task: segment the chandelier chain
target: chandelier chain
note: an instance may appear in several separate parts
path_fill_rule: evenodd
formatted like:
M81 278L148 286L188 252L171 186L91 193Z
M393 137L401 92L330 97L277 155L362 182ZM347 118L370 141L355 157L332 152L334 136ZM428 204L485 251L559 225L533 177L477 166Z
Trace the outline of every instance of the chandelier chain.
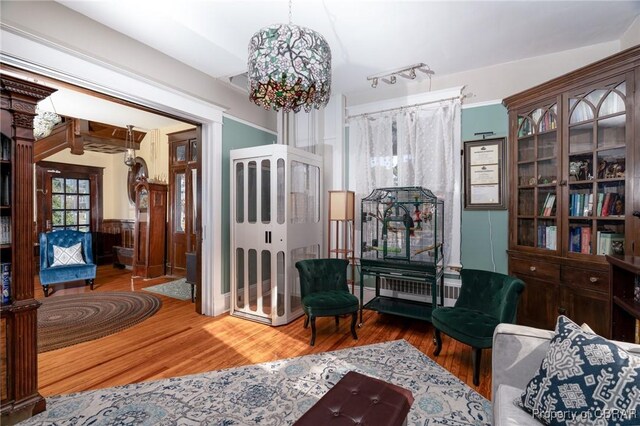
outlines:
M292 0L289 0L289 25L293 24L292 23Z

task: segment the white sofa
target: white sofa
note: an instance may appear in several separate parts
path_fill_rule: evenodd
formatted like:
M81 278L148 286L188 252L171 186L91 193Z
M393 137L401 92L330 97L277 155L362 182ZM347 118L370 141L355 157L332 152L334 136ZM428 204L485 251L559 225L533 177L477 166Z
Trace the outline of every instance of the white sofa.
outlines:
M513 401L520 396L525 387L537 372L548 350L550 341L554 335L554 331L522 326L511 324L499 324L494 333L492 353L492 391L494 426L517 425L537 425L541 424L528 413L515 405ZM614 342L629 352L640 356L640 345L621 342Z

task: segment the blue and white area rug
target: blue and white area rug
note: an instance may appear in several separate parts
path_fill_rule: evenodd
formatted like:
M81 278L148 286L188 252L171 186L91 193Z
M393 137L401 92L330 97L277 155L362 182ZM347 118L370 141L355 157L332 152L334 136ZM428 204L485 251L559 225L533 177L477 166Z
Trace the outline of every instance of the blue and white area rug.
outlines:
M491 425L491 407L488 401L404 340L388 342L219 371L47 398L47 411L25 421L25 425L275 425L290 425L312 406L348 372L352 370L396 384L410 390L416 398L408 416L408 425Z
M186 283L186 278L182 278L177 280L165 283L143 288L142 290L147 291L181 300L191 300L191 284Z

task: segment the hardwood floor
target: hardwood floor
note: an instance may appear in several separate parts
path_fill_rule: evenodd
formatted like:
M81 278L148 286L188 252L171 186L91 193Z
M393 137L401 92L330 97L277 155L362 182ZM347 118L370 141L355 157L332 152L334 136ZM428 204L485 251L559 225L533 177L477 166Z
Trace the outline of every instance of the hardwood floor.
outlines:
M491 386L491 350L483 350L480 387L472 386L471 348L443 335L443 350L437 358L433 357L433 331L430 323L365 311L363 327L357 329L359 340L353 340L349 331L349 319L345 318L340 323L340 329L336 332L333 318L318 318L316 346L309 346L310 329L303 329L303 317L285 326L272 327L224 314L214 318L196 314L192 303L161 296L163 305L157 313L143 322L113 335L38 355L39 391L44 397L144 381L204 372L392 340L405 339L485 397L490 398ZM129 271L118 270L108 266L100 266L93 291L138 291L142 288L170 280L164 278L151 280L131 279ZM91 292L81 283L65 287L56 287L49 297L57 297L64 294ZM41 286L36 283L36 299L45 298Z

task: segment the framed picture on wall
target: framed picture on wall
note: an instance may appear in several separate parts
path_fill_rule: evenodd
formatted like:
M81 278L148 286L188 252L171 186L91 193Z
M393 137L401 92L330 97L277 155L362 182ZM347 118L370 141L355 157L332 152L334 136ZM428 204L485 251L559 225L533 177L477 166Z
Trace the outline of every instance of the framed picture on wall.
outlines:
M464 142L464 171L465 209L472 210L498 210L507 208L506 192L506 165L505 138L493 138Z

